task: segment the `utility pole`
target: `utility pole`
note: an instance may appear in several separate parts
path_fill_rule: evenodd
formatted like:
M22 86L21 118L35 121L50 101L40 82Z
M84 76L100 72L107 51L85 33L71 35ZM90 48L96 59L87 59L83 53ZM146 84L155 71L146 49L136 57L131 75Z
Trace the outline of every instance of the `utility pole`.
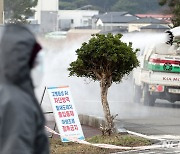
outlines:
M0 24L4 24L4 0L0 0Z

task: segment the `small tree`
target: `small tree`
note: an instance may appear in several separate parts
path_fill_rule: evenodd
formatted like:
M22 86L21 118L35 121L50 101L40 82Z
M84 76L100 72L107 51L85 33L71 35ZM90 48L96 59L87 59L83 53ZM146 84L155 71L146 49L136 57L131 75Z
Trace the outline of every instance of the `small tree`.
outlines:
M111 116L109 105L107 100L108 88L111 86L113 82L118 83L120 82L125 74L129 74L133 69L134 68L138 66L138 61L136 57L136 52L133 51L131 42L128 46L119 39L123 36L120 34L118 34L114 36L110 33L106 35L102 34L91 35L93 36L89 41L88 43L83 43L81 47L81 48L76 50L77 56L77 60L71 63L69 68L67 69L70 71L69 75L71 76L84 77L89 78L95 81L99 81L100 82L101 94L101 100L105 117L106 126L105 133L106 134L110 135L115 131L114 128L113 116Z
M38 0L13 0L15 1L9 0L4 0L5 19L5 23L28 23L27 18L28 20L28 18L33 16L35 12L35 10L33 10L33 6L34 8L37 4Z

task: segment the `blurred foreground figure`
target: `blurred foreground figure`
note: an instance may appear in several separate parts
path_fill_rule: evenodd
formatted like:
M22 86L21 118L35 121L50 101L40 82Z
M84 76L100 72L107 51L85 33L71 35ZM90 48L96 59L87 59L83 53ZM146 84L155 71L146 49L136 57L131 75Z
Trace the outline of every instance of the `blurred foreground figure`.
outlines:
M5 27L0 45L0 154L49 154L49 146L48 139L45 133L44 127L45 121L44 116L40 107L35 97L33 87L32 81L30 76L30 72L33 66L36 57L41 48L37 42L34 36L26 27L22 25L18 25L10 24Z

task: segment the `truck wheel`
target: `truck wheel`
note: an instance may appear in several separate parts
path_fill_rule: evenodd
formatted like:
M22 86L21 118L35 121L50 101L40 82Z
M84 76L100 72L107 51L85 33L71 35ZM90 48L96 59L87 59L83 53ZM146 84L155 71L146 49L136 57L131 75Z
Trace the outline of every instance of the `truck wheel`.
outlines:
M133 102L136 103L140 103L141 97L142 94L141 87L134 84L133 85Z
M155 104L155 97L152 95L150 93L148 89L148 85L145 85L143 91L143 104L146 106L154 106Z

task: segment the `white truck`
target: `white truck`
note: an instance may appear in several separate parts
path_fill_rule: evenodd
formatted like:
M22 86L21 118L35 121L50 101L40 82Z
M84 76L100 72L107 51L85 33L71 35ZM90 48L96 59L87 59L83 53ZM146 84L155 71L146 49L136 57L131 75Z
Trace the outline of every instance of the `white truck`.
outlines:
M144 50L140 51L140 53L138 57L140 64L140 66L133 71L133 101L138 103L141 102L145 105L149 106L153 106L155 104L155 100L158 99L164 99L169 101L173 103L177 101L180 101L180 49L179 45L180 45L178 41L180 40L180 27L178 27L166 32L170 39L166 42L147 46Z

